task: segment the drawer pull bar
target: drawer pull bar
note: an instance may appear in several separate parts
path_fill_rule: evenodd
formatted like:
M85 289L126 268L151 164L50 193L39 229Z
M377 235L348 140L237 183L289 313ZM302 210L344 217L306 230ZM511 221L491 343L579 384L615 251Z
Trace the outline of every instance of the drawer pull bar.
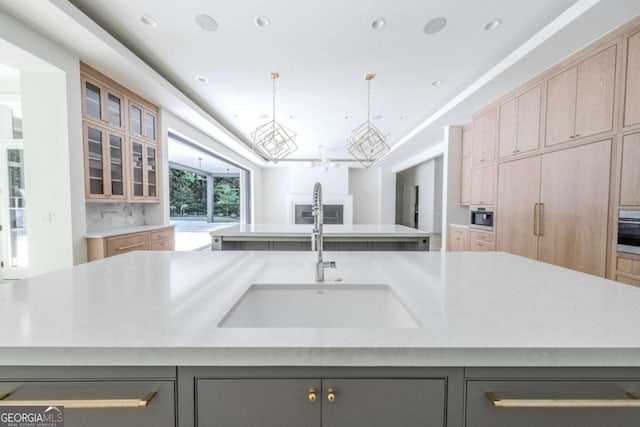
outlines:
M6 400L10 393L4 395L0 394L0 407L5 406L62 406L66 409L87 409L110 408L140 408L148 406L149 402L155 397L156 392L149 392L144 398L140 399L55 399L33 400Z
M129 249L140 246L142 246L146 243L136 243L138 244L134 244L120 247L115 250L119 251Z
M485 396L496 408L640 408L640 393L626 392L630 399L498 399L493 392L486 392Z

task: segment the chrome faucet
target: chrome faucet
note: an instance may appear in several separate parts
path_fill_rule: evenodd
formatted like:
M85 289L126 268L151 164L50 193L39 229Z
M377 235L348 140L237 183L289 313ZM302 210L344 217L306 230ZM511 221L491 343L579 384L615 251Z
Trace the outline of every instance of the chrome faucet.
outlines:
M322 193L322 188L320 183L315 183L313 191L312 214L314 218L314 227L312 232L311 241L312 251L316 251L318 255L316 263L316 268L315 281L324 281L324 272L325 268L336 268L336 263L333 261L323 262L323 216Z

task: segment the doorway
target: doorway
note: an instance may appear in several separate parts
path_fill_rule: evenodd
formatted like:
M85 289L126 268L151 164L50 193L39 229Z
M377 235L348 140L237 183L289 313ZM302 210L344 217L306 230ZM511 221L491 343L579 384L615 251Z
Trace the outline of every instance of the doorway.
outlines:
M28 249L26 188L24 175L24 156L22 141L0 141L0 171L4 171L0 175L0 243L1 247L0 280L11 280L25 278L28 272Z
M221 228L233 226L242 223L250 223L249 188L249 171L225 159L194 143L170 132L168 146L169 168L169 179L170 221L176 228L176 250L195 250L209 247L211 242L209 232Z

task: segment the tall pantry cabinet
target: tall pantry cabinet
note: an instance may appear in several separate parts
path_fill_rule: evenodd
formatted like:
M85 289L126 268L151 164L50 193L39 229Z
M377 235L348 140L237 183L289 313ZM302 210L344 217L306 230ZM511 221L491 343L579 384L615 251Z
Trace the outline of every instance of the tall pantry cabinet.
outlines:
M599 142L500 164L498 173L497 234L497 249L603 277L605 273L606 261L610 161L611 157L611 140Z

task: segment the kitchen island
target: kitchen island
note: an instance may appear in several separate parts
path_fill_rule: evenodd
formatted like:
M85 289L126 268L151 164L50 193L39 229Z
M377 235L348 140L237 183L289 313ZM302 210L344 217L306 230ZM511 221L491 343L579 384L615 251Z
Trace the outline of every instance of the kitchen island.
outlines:
M344 252L325 253L325 260L336 261L337 269L327 270L325 284L314 283L315 254L308 252L132 252L0 287L0 394L10 391L9 402L38 383L36 394L42 395L43 383L69 394L69 381L80 384L81 396L91 396L107 383L127 395L144 396L150 389L158 394L145 409L113 410L103 425L176 425L223 425L321 425L307 420L348 420L329 425L390 425L383 420L402 419L397 425L475 426L480 425L596 425L605 418L612 425L639 425L640 413L633 396L640 391L640 289L634 287L504 253ZM389 326L353 324L341 306L326 309L343 324L320 326L295 309L309 303L296 298L281 306L292 312L292 327L259 325L241 327L227 322L251 290L302 288L309 287L320 298L348 289L384 291L410 315L410 323L394 324L394 315L379 311ZM594 405L608 402L625 408L559 410L555 409L499 409L495 406L514 403L513 398L527 398L529 403L577 401ZM139 414L152 414L153 423L140 422ZM87 410L65 412L79 420ZM350 302L354 311L366 309ZM170 404L177 399L178 412Z
M430 232L395 224L369 225L345 225L325 224L324 229L324 249L330 251L429 251ZM227 250L258 250L305 251L311 250L311 241L312 225L248 224L242 224L217 230L211 232L212 240L212 251Z

